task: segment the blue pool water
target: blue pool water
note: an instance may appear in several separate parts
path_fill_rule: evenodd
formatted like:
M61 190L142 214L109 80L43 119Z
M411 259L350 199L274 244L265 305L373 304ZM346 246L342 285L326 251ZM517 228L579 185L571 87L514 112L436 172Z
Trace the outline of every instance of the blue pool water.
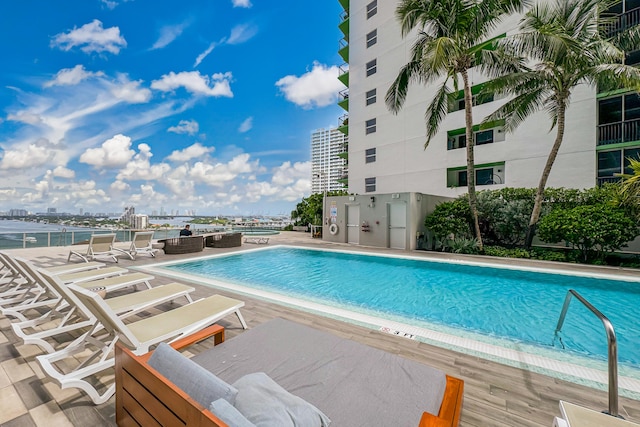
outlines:
M422 260L280 247L194 261L165 267L170 269L322 303L419 326L440 325L465 331L551 349L556 325L567 291L574 288L612 321L618 338L619 362L640 368L640 324L637 313L640 306L640 282L630 282L450 263L433 262ZM562 339L568 351L596 359L606 359L607 350L604 330L599 320L575 299L571 304L563 329Z

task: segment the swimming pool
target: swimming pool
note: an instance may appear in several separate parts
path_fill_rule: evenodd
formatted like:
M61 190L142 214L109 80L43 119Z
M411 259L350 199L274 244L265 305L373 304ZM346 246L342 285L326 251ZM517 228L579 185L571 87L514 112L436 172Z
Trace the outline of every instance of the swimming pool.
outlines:
M572 302L563 330L562 338L567 350L553 346L554 332L567 290L575 289L608 317L614 325L618 339L620 363L636 370L640 367L640 327L634 315L640 304L640 279L615 280L447 262L435 262L417 258L380 256L280 246L196 260L175 265L164 265L166 269L297 298L393 321L464 336L486 343L509 341L511 345L535 353L558 353L561 359L571 355L602 362L607 354L606 339L601 323L583 306L576 301Z

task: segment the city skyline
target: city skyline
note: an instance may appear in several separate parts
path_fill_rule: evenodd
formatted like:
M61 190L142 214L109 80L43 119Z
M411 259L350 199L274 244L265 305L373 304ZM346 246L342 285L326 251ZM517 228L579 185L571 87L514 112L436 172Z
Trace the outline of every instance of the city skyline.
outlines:
M301 199L311 193L310 137L317 128L336 127L341 110L336 104L342 85L337 79L339 65L343 62L336 52L341 35L337 27L341 9L338 1L303 4L290 0L276 3L244 0L197 1L186 4L167 0L151 3L128 0L73 0L62 8L41 1L30 0L2 5L2 47L7 58L2 74L0 126L0 212L18 208L41 213L54 206L59 211L120 211L129 204L149 212L160 209L195 210L200 214L288 214Z

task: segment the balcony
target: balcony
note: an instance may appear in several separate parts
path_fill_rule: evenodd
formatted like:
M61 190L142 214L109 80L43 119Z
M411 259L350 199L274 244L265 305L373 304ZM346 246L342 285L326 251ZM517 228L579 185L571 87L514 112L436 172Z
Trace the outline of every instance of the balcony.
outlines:
M338 52L339 54L345 62L349 62L349 46L347 38L345 37L339 41L339 48Z
M346 135L348 135L348 114L343 114L339 119L339 125L337 129L339 131Z
M629 142L640 141L640 119L601 125L598 126L598 140L597 145L600 146Z
M348 11L349 9L349 0L339 0L339 2L345 11Z
M640 8L636 8L621 14L617 16L609 19L611 20L604 24L605 29L604 31L606 37L611 37L627 29L640 25Z
M349 36L349 15L346 11L341 14L340 19L341 17L341 22L338 26L338 27L346 38L347 36L347 40Z
M603 177L601 178L597 178L597 185L600 186L607 183L617 183L621 181L623 179L620 177Z
M348 89L349 83L349 71L348 64L345 63L340 66L339 65L339 70L340 74L339 74L338 78Z

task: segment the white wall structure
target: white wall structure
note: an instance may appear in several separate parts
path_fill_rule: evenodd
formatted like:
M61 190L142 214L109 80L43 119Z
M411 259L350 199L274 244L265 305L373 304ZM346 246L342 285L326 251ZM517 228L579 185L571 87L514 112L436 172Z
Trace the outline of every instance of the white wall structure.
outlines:
M385 105L385 94L403 65L409 61L411 48L415 40L415 33L403 38L395 13L398 2L390 0L350 0L348 4L349 91L348 98L349 127L348 168L348 191L357 194L398 193L411 192L449 197L466 193L466 150L460 137L464 129L464 109L450 112L442 122L438 133L426 148L425 113L441 81L427 87L416 83L412 85L402 110L396 115L390 112ZM498 124L488 132L478 136L475 157L478 190L508 187L536 187L555 137L555 129L551 131L551 121L546 113L541 112L526 120L515 132L506 134ZM589 188L598 184L596 145L598 124L596 90L587 86L575 89L567 114L565 138L547 183L547 187ZM474 124L479 124L505 100L499 99L473 107ZM491 35L512 34L517 27L520 16L511 16ZM471 69L470 80L476 88L488 79Z
M319 193L342 190L344 189L344 185L340 181L346 172L346 160L337 155L346 152L346 146L348 137L336 128L331 129L319 129L313 132L311 136L312 186L312 193Z

